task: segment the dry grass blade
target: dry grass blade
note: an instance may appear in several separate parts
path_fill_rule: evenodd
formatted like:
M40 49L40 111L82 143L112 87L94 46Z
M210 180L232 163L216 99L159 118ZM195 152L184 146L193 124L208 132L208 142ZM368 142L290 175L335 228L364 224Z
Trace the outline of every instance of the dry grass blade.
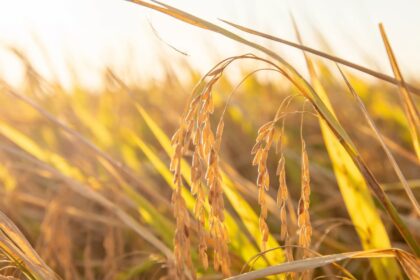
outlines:
M20 270L30 279L59 279L59 277L46 265L20 231L8 217L4 213L0 211L0 249L12 262Z
M410 280L417 280L420 276L420 261L412 255L400 249L376 249L378 250L360 251L329 255L318 257L304 259L290 262L247 273L242 274L228 278L226 280L246 280L261 279L273 275L290 272L301 272L331 264L348 259L371 258L396 258L404 269Z
M406 116L408 121L409 128L411 135L414 148L418 158L420 161L420 154L419 125L420 127L419 114L415 104L409 92L409 85L406 83L400 70L395 56L388 39L384 28L382 24L379 25L381 34L391 65L393 71L396 79L400 82L398 84L401 95L401 98Z
M354 98L355 98L361 110L369 125L374 132L381 145L385 152L403 187L409 199L412 204L414 209L418 216L420 216L420 207L406 179L391 152L387 146L382 136L376 127L367 110L362 101L352 86L339 66L337 65L340 72Z
M349 67L360 71L390 83L397 85L401 85L402 81L386 75L356 64L341 58L334 56L300 44L295 43L264 33L230 22L225 20L220 20L234 27L245 32L262 37L291 46L316 55ZM420 89L412 85L405 83L405 85L410 92L420 95Z

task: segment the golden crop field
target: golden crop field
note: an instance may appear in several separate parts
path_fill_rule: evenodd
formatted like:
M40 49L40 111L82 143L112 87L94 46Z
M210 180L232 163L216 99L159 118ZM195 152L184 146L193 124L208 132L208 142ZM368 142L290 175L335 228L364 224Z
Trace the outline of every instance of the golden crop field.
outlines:
M159 61L166 70L163 80L138 83L128 82L112 68L104 68L100 93L76 82L69 88L42 75L25 54L17 48L9 49L23 66L25 76L18 88L0 76L0 279L258 279L420 279L420 207L418 203L420 182L419 106L420 82L404 79L393 44L382 24L379 30L393 76L386 75L326 52L305 46L295 23L296 41L290 42L247 26L226 22L227 29L168 5L152 1L135 0L134 10L140 5L211 33L216 33L251 48L252 52L223 58L204 74L186 63L182 64L182 76L175 70L169 57ZM269 44L285 44L302 51L308 75L302 73L285 57L269 48ZM240 70L240 81L234 81L229 73Z

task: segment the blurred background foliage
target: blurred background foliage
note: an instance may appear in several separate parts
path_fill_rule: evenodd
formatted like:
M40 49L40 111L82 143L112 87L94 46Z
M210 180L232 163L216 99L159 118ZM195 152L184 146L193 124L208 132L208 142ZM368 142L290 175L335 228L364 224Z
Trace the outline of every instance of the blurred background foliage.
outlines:
M144 239L149 233L171 251L174 228L174 220L171 210L172 176L168 168L171 151L169 140L179 124L181 115L192 89L199 79L201 74L183 62L183 74L188 78L181 81L168 58L163 60L166 73L164 80L143 83L124 82L124 78L110 68L104 69L102 90L92 90L75 83L71 89L63 88L59 83L44 79L24 58L21 63L26 67L24 83L16 89L1 80L0 95L0 189L1 193L0 208L19 228L49 267L65 279L152 279L165 275L165 255ZM232 273L237 274L248 260L259 252L257 191L255 186L256 170L252 167L250 151L255 141L258 127L272 119L281 100L296 91L284 79L268 71L259 71L247 78L236 90L225 117L225 134L223 139L221 156L232 197L225 200L229 216L227 220L231 241ZM323 254L361 250L360 241L341 196L322 137L317 119L305 113L303 131L309 156L312 185L311 216L314 232L313 250ZM316 67L320 81L328 94L337 117L348 132L367 163L418 239L419 225L410 205L383 151L344 84L328 64L317 60ZM418 161L413 153L407 126L396 88L379 82L367 81L355 75L349 75L350 82L361 97L417 196L419 192ZM300 191L300 116L291 114L285 124L285 149L287 178L292 204L296 206ZM214 87L216 118L220 115L228 97L241 80L227 74ZM279 246L279 214L273 200L278 186L272 184L268 223L273 237L270 247ZM368 261L358 260L345 264L346 268L356 277L371 279L372 272ZM403 241L379 206L379 212L393 246L408 249ZM242 77L263 66L256 63L237 62L226 70L239 71ZM256 262L254 267L261 267L274 262L276 253L268 253L266 257ZM218 278L217 272L203 271L197 259L193 256L199 275ZM270 172L274 176L277 158L270 156L268 160ZM334 268L325 268L316 273L331 275L340 274ZM2 268L3 275L16 274L14 266ZM291 102L291 111L301 109L301 101ZM193 207L190 195L186 191L185 196L189 209Z

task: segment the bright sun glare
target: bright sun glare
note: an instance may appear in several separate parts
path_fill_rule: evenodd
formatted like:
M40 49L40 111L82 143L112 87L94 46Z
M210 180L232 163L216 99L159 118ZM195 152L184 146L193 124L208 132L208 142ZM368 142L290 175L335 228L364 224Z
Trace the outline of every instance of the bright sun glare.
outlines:
M122 71L133 79L140 77L159 75L162 69L154 62L164 53L182 58L183 54L176 52L173 48L188 54L187 60L201 70L208 69L215 60L203 55L203 50L217 58L250 51L220 36L207 33L122 0L81 0L65 1L47 0L35 1L15 0L0 2L0 42L4 45L12 45L24 49L43 74L59 76L60 80L66 84L71 83L68 66L76 69L80 80L89 85L97 85L101 83L97 72L105 66L111 65ZM420 37L414 35L420 26L420 19L415 12L420 10L420 4L415 1L355 1L280 1L270 0L259 6L256 0L237 1L197 1L179 0L170 2L175 6L215 22L220 18L243 24L290 40L295 41L291 26L289 12L293 13L297 19L307 45L319 47L316 30L320 33L331 46L336 54L352 61L379 68L383 72L391 72L386 62L386 55L381 43L377 25L380 21L384 23L401 65L407 75L412 75L420 70ZM0 69L9 79L17 80L20 67L3 49L0 53ZM301 60L300 53L286 47L276 46L289 59ZM395 5L399 7L399 13L394 13Z

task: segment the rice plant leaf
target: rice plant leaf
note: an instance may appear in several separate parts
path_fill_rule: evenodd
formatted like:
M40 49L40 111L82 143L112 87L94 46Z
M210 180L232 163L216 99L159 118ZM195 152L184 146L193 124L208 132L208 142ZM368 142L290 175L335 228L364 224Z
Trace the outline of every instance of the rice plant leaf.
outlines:
M174 226L172 222L166 217L161 213L157 209L154 204L147 199L137 191L123 179L119 175L117 171L108 162L103 159L99 158L99 162L108 169L111 174L116 178L120 186L126 195L136 206L138 211L144 222L150 225L159 236L165 241L166 245L171 246L173 238L173 230Z
M96 139L96 141L100 146L102 148L107 148L112 145L113 137L103 123L103 122L97 120L97 116L92 116L92 109L86 109L76 104L73 108L78 119L80 119L81 123L89 128L92 132Z
M337 138L322 118L318 118L325 145L331 160L334 172L344 201L349 214L365 250L381 248L390 248L391 244L385 228L382 222L366 183L363 177L352 160L350 156L340 143ZM400 275L398 267L395 261L388 259L371 260L372 267L377 279L400 279ZM334 114L334 111L327 94L318 77L313 63L309 56L304 51L304 55L312 84L315 90L330 111ZM296 23L292 17L293 24L299 43L303 43Z
M329 129L324 120L320 119L320 124L325 144L331 160L338 184L350 216L361 241L363 248L367 249L382 248L387 248L391 247L389 238L375 205L364 178L346 151L335 136ZM393 260L372 260L372 266L379 280L386 278L387 272L395 274L388 279L397 279L398 273L398 268ZM321 85L318 80L313 81L319 95L328 98Z
M134 133L130 131L126 131L126 137L130 139L146 156L150 162L162 177L173 190L176 186L173 182L173 176L166 164L159 158L149 145L148 145L139 137ZM183 188L182 194L186 202L188 209L194 209L195 200L189 191Z
M137 207L139 213L143 220L153 228L160 235L167 245L172 245L173 235L173 230L174 226L172 222L156 209L156 207L147 199L137 191L123 178L115 167L108 161L98 156L98 160L107 171L115 178L125 194ZM101 112L96 112L90 108L87 109L84 101L87 93L78 88L75 92L76 105L72 107L73 109L83 125L86 125L93 135L94 141L102 147L107 147L111 146L117 137L112 137L110 131L106 126L107 121L103 118L100 122L97 119ZM103 115L109 114L109 109L105 106L112 106L106 95L101 98L102 103L105 104Z

